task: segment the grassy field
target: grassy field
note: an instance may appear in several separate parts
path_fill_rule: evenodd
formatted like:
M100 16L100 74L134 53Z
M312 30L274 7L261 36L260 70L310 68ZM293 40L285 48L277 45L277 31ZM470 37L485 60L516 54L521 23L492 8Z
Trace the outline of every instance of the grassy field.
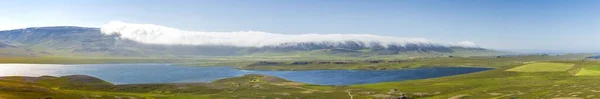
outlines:
M566 54L568 55L552 56L531 55L517 56L491 57L449 57L427 58L410 59L400 60L383 60L386 61L402 61L400 62L389 62L373 63L363 62L366 60L349 60L354 62L353 63L345 64L317 64L297 65L289 64L296 61L312 61L310 60L300 60L278 61L286 64L270 65L262 65L254 66L250 65L241 67L241 69L271 70L309 70L332 69L348 69L371 70L377 70L400 69L414 68L427 67L475 67L496 68L500 68L510 66L522 65L528 62L543 61L573 60L580 60L587 56L591 54Z
M289 81L275 77L259 75L249 75L238 77L228 78L206 83L142 84L114 85L101 80L83 76L55 77L6 77L0 78L0 99L33 99L50 97L54 99L78 99L82 98L97 99L138 99L142 98L153 99L218 99L247 98L251 99L260 98L271 98L292 99L296 98L307 99L341 99L345 98L362 99L386 99L403 96L410 98L439 99L472 99L537 98L566 98L570 99L585 98L600 98L600 75L598 75L600 61L590 60L581 60L582 55L574 54L572 55L550 56L525 56L503 57L463 57L441 58L430 58L393 64L380 64L371 66L379 68L399 69L406 68L415 68L427 66L467 66L496 68L492 70L468 74L436 78L395 82L387 82L372 84L341 86L324 86L299 83ZM68 63L75 61L83 63L124 62L147 62L147 59L133 60L124 60L80 59L69 59ZM16 59L10 61L0 60L7 62L19 61L24 62L59 63L65 59L41 58L28 60L28 58ZM333 69L364 68L363 64L354 66L344 65L328 67L306 66L312 69ZM194 63L194 60L151 60L155 62L169 62ZM234 62L250 62L258 60L238 60ZM231 58L213 59L219 61L227 61ZM287 68L291 66L274 66Z
M254 75L245 75L245 76L222 79L208 83L183 83L161 84L140 84L114 85L101 81L90 81L84 77L8 77L0 78L0 98L11 99L33 99L49 97L53 99L79 99L83 98L98 99L118 99L122 98L137 99L143 98L150 99L206 99L223 98L227 99L234 98L261 98L265 97L276 98L318 98L322 99L333 98L349 98L343 87L327 86L321 86L292 82L272 76ZM356 98L367 98L362 96L356 96Z
M258 75L252 75L223 79L207 83L185 83L163 84L147 84L113 85L106 82L95 80L82 80L88 82L82 83L74 82L66 77L60 77L56 78L48 77L42 80L32 80L32 78L22 78L16 77L0 79L0 98L12 99L17 98L38 98L42 97L63 98L89 98L94 99L129 98L127 97L158 99L187 99L242 98L279 98L283 99L292 98L331 99L350 98L351 95L354 99L387 99L404 95L410 98L439 99L478 99L531 98L541 98L545 99L560 98L576 99L581 98L600 98L600 76L586 75L588 76L576 76L584 68L594 68L600 65L600 61L552 61L543 63L531 63L538 65L550 64L547 66L541 66L540 70L558 64L574 64L568 70L552 72L515 72L506 70L525 65L518 65L502 67L492 70L474 73L446 77L407 81L345 86L321 86L292 82L275 77Z
M600 76L600 65L595 65L597 66L592 66L584 68L580 68L582 69L576 73L576 76Z
M527 55L519 56L510 56L498 57L484 56L462 57L446 57L412 58L392 58L394 59L380 58L375 59L371 58L344 58L337 56L300 56L295 58L291 58L286 56L280 56L283 58L273 57L257 57L241 56L219 57L207 57L185 58L159 58L137 57L55 57L51 56L37 57L8 57L6 56L0 57L0 63L20 63L43 64L108 64L131 63L162 63L186 66L240 66L240 69L276 70L308 70L331 69L350 69L371 70L394 69L400 69L426 67L479 67L496 68L506 66L523 64L524 62L535 61L571 60L581 59L594 54L565 54L567 55L553 56ZM338 60L349 61L357 61L353 64L324 64L294 65L282 65L254 66L250 67L251 64L261 61L271 61L289 63L297 61L313 61L318 60L334 61ZM366 60L403 61L401 62L385 62L374 64L363 62Z
M533 63L520 66L506 70L507 71L524 72L557 72L566 71L572 68L573 64L557 63L543 62L539 62L541 63Z
M422 98L440 99L445 98L469 98L473 99L490 98L523 98L527 99L534 98L567 98L571 99L584 98L600 98L600 84L598 84L600 77L596 76L575 76L569 72L576 71L580 68L587 68L588 65L600 64L600 62L595 61L589 62L560 61L555 63L564 64L576 64L572 67L567 70L569 71L548 72L519 72L505 71L511 68L499 68L495 70L470 74L447 77L399 82L391 82L374 84L358 85L354 85L351 87L362 88L367 88L378 89L383 91L391 89L390 87L396 88L405 93L413 94L422 93L427 93L422 96ZM538 69L547 69L543 66Z

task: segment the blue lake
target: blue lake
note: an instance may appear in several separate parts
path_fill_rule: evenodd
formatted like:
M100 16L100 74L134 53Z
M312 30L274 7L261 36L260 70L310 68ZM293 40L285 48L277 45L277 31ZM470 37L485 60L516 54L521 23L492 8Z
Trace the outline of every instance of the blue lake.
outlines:
M39 76L46 75L57 76L72 75L77 74L94 76L113 83L118 84L147 83L164 83L187 82L208 82L223 78L239 76L246 74L261 74L280 77L289 80L299 82L322 85L339 85L362 84L396 81L431 78L469 73L487 70L490 68L469 68L455 67L433 68L423 68L399 70L381 70L377 71L361 70L320 70L298 71L272 71L250 70L238 70L233 67L226 66L212 67L198 67L176 66L165 64L96 64L74 65L40 64L0 64L0 76Z

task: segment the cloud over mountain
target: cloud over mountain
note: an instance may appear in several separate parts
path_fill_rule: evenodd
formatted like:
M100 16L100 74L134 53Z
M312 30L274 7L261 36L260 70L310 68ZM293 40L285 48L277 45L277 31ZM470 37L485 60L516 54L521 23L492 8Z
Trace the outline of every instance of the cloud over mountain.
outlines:
M386 47L391 45L398 46L414 45L425 46L442 46L473 47L479 47L472 42L467 41L456 43L440 43L421 38L407 38L382 36L367 34L308 34L292 35L280 34L257 31L222 32L213 32L191 31L181 30L173 28L150 24L134 24L117 21L113 21L102 26L101 29L102 33L106 35L118 35L122 38L144 43L155 44L180 45L222 45L244 47L258 47L280 45L284 44L305 43L334 44L343 44L349 42L357 42L362 46L370 47L377 46L381 46Z
M455 46L468 47L473 47L477 48L480 46L470 41L463 41L461 42L451 44L451 46Z

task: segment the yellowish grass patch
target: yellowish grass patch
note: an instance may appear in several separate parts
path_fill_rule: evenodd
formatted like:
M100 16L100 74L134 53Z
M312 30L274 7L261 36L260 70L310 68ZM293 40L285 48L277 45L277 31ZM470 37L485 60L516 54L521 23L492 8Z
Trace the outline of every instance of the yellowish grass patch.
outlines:
M557 72L566 71L573 67L574 64L559 63L541 62L540 63L536 63L528 64L520 66L506 70L507 71L524 72Z
M600 67L585 67L587 68L582 68L580 71L575 74L575 76L600 76Z

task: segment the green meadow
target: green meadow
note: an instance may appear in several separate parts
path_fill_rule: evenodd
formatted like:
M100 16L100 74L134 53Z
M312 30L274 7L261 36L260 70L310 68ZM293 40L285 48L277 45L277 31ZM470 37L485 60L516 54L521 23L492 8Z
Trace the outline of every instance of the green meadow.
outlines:
M326 86L298 83L275 77L260 75L247 75L239 77L228 78L206 83L177 83L155 84L138 84L116 85L91 77L80 76L60 77L6 77L0 78L0 99L25 99L50 98L54 99L75 98L104 99L138 99L142 98L151 99L197 99L266 98L295 99L293 98L308 99L321 98L334 99L384 99L404 97L409 98L438 99L480 99L484 98L495 99L520 98L555 98L559 99L600 98L600 77L599 73L600 61L592 60L584 60L572 58L576 56L527 56L495 58L468 57L450 58L434 58L426 60L416 60L406 64L416 64L414 68L423 67L428 65L437 66L449 66L453 65L496 68L491 70L467 74L436 78L395 82L385 82L373 84L367 84L343 86ZM390 67L402 67L407 66L402 64L386 64ZM484 65L486 64L497 64L495 65Z
M600 65L596 65L594 66L593 66L582 68L574 75L578 76L600 76Z
M270 62L278 62L281 64L255 65L251 65L241 66L240 69L270 70L319 70L328 69L373 70L407 69L411 68L434 67L472 67L495 68L499 68L526 64L531 62L544 61L576 60L581 60L585 57L591 54L565 54L567 55L553 56L530 55L512 56L504 56L500 57L488 56L460 57L440 57L426 58L404 59L399 60L391 59L368 59L346 60L341 60L343 62L349 62L344 64L320 64L316 63L304 64L292 64L295 62L306 62L317 61L338 62L339 60L321 60L317 59L311 60L270 60ZM378 60L382 62L375 63L371 63L368 61L373 61Z
M545 62L541 62L539 63L533 63L520 66L506 70L507 71L524 72L557 72L566 71L572 68L573 66L573 64L557 63Z
M528 72L517 72L511 71L516 67L532 65L520 65L504 68L499 68L494 70L476 73L455 76L429 79L398 82L391 82L374 84L358 85L350 86L358 88L369 88L383 90L394 87L406 93L425 93L422 98L440 99L444 98L463 99L472 99L491 98L495 99L512 98L523 98L527 99L534 98L545 98L543 99L556 98L576 99L581 98L597 98L600 94L600 84L597 83L600 77L596 76L577 76L578 69L586 68L590 65L598 65L600 62L596 61L558 61L533 65L538 65L543 70L553 70L553 72L542 71L538 72L529 71L529 69L524 69ZM575 65L563 72L564 67L570 66L563 64L573 64ZM564 65L559 67L562 71L554 71L557 64ZM546 66L542 65L550 64Z

